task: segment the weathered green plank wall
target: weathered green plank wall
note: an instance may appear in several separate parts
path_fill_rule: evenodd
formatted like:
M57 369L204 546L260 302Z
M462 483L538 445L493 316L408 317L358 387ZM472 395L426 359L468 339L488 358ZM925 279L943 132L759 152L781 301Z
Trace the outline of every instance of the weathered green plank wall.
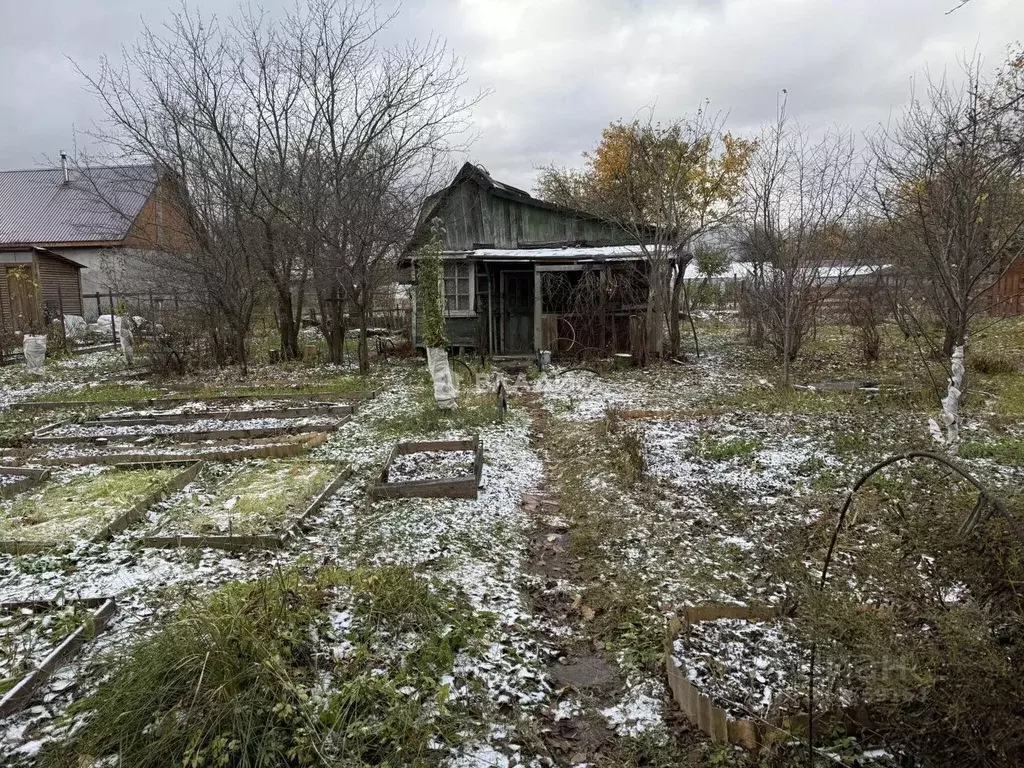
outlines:
M450 251L471 250L481 243L498 248L514 248L522 246L580 241L612 245L631 243L629 235L613 225L593 219L582 219L562 211L540 208L521 202L490 194L476 183L468 182L459 186L449 198L442 214L446 228L445 249Z

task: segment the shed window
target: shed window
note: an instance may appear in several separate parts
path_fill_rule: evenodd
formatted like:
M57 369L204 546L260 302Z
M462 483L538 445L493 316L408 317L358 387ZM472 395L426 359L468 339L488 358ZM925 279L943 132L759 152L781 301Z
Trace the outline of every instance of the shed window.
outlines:
M462 314L471 313L473 308L473 274L472 265L465 261L449 261L444 264L444 293L446 314Z

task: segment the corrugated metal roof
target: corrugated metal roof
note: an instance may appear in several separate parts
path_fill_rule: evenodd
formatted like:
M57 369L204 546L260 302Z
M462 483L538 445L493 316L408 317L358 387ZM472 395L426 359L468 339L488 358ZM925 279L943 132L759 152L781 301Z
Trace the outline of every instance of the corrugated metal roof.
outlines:
M133 165L86 168L69 170L70 180L66 185L61 168L0 172L0 244L24 243L37 244L51 244L69 242L97 242L123 239L154 188L157 178L155 169L148 165Z
M458 252L446 252L446 255L453 255L480 260L505 260L528 261L565 260L574 261L620 259L634 259L643 257L643 249L638 245L620 245L618 246L570 246L554 248L529 248L511 249L481 248L470 251Z

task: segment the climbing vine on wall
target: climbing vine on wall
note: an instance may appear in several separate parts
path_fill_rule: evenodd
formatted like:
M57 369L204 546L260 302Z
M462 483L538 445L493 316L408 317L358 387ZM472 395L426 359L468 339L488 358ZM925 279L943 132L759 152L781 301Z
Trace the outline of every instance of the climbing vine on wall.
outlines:
M443 263L442 254L445 230L441 218L435 218L432 223L429 239L420 250L418 266L418 283L423 322L422 337L426 348L446 348L448 344L445 327L443 285Z

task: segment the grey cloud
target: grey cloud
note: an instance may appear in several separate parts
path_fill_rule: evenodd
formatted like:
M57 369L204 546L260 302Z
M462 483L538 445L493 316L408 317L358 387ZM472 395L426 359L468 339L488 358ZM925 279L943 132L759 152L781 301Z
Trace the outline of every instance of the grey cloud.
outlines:
M633 118L643 107L657 103L657 115L665 119L691 112L709 98L712 109L728 111L730 129L750 134L774 115L779 89L788 89L790 111L811 128L837 123L861 132L884 120L910 98L911 77L956 68L957 58L982 53L995 68L1007 46L1024 34L1024 4L1016 0L977 0L948 17L949 0L787 0L407 0L388 37L392 40L439 35L465 60L471 88L492 90L476 111L478 138L468 155L501 179L525 188L533 187L536 167L547 163L574 164L611 120ZM28 167L70 145L72 123L83 129L102 116L65 56L92 68L102 53L115 53L139 34L142 16L155 26L167 17L166 0L38 0L28 3L0 0L0 70L15 75L4 80L5 109L0 115L0 167ZM235 0L204 0L201 10L227 16L236 6ZM292 5L292 0L264 0L273 11Z

